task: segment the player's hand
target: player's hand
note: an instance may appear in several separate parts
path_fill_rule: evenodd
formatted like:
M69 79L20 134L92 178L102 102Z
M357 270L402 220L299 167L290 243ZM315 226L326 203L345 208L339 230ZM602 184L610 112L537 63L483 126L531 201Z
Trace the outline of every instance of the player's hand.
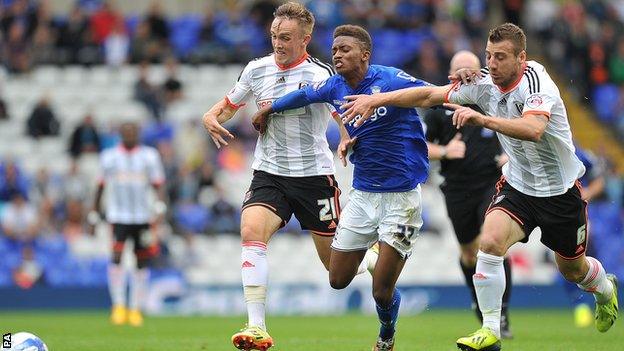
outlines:
M376 98L372 95L364 95L350 95L343 98L349 102L342 105L341 108L344 112L341 114L341 118L344 124L349 124L354 119L359 116L355 122L353 127L359 127L369 118L373 115L377 106L375 104Z
M252 118L252 124L255 130L257 130L260 134L264 134L266 131L268 123L268 118L271 112L271 108L270 105L262 108L255 113Z
M445 159L463 159L465 156L466 146L465 142L461 140L462 134L457 132L455 135L449 142L446 146L446 152Z
M206 129L218 149L223 145L228 145L226 138L234 139L234 136L218 122L217 118L223 111L223 109L219 109L216 114L214 111L210 111L204 114L202 120L204 128Z
M483 74L480 69L462 68L447 76L450 81L460 81L464 84L475 84L479 79L483 77Z
M354 145L357 140L357 137L352 138L342 138L338 147L338 152L339 158L341 161L342 165L346 167L347 165L347 158L348 150Z
M465 125L472 125L483 126L485 121L486 116L468 107L458 105L456 104L446 103L442 105L447 109L455 110L452 118L453 124L458 130Z

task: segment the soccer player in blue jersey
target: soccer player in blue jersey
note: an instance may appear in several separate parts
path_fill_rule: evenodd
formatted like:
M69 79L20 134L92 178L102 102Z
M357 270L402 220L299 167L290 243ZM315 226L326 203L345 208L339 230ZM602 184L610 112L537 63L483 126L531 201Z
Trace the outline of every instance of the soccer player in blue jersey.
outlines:
M373 273L373 293L381 326L378 338L373 350L385 351L393 350L395 329L401 296L395 285L422 226L420 184L426 180L428 172L427 148L421 121L415 109L382 106L376 109L374 116L360 127L355 127L352 122L346 126L350 139L342 141L339 148L341 161L346 165L346 154L350 147L353 151L349 159L354 165L353 188L350 194L350 200L342 214L332 246L329 273L330 285L337 289L345 288L352 280L366 252L377 240L380 244L379 258ZM428 85L396 68L369 64L372 46L371 39L367 31L359 26L345 25L336 28L333 35L332 60L338 74L312 86L308 86L284 96L258 111L253 118L254 126L263 134L268 118L273 114L315 103L326 102L338 108L345 103L343 96L357 94L372 94L404 88Z

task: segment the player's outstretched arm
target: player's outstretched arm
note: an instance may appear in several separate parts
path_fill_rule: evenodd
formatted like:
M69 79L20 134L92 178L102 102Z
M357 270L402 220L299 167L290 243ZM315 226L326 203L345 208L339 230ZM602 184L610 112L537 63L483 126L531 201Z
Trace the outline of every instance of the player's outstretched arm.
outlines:
M266 130L268 119L271 114L301 107L309 105L313 103L322 102L322 98L311 90L303 88L289 93L273 101L271 105L267 105L256 112L252 118L252 124L256 130L263 134Z
M388 105L406 108L417 107L430 107L444 103L446 95L451 87L450 85L440 87L434 86L429 86L406 88L388 92L369 95L353 95L344 97L348 102L340 107L345 111L342 115L343 123L348 123L360 114L361 118L353 126L358 127L364 123L369 117L373 115L376 108Z
M548 121L548 115L544 114L526 113L520 118L510 119L499 117L486 116L468 107L448 103L444 103L444 107L454 110L453 118L453 124L458 129L465 125L476 125L481 126L517 139L538 142L545 131Z
M227 103L225 98L211 107L212 108L202 116L203 127L206 129L218 149L223 145L229 145L225 139L225 137L232 139L235 137L227 130L221 124L232 118L236 114L237 109Z

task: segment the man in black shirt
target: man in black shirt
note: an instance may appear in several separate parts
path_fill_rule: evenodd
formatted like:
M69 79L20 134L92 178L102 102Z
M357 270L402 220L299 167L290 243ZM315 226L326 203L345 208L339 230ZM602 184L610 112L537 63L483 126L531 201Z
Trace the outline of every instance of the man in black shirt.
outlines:
M478 126L465 125L459 131L452 123L453 110L434 109L425 114L426 134L430 160L441 160L441 174L445 179L440 187L444 195L448 214L460 245L461 254L460 263L466 282L472 293L473 307L481 321L482 316L477 306L477 299L472 277L475 272L479 242L479 235L486 211L496 190L495 184L501 176L500 168L508 158L502 151L494 131ZM511 290L511 267L507 258L504 261L506 288L503 298L501 324L501 337L511 339L507 309ZM451 58L450 74L462 68L480 69L480 59L469 51L460 51Z

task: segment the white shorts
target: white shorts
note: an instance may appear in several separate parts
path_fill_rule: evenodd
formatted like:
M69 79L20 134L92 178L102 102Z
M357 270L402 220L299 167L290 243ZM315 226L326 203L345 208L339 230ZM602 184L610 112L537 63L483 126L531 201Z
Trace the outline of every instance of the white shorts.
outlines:
M372 246L376 241L382 241L392 246L406 259L411 254L412 248L419 234L423 223L422 218L421 193L420 184L415 189L406 192L390 193L376 193L366 192L354 189L351 190L348 203L341 214L339 224L331 247L338 251L356 251L365 250Z

